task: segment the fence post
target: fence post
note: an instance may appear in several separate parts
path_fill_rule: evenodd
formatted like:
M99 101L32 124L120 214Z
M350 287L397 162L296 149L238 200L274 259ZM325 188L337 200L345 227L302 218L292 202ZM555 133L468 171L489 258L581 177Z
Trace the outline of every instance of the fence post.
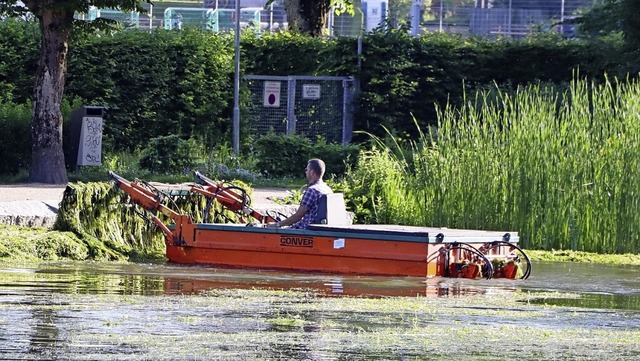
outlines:
M296 117L295 113L296 91L296 80L294 76L289 76L287 84L288 85L287 96L287 130L286 134L289 135L295 134L296 130Z
M342 81L343 93L343 109L342 116L343 120L342 133L342 145L345 146L351 142L351 135L353 127L353 122L352 113L353 105L352 105L354 86L354 82L353 78Z

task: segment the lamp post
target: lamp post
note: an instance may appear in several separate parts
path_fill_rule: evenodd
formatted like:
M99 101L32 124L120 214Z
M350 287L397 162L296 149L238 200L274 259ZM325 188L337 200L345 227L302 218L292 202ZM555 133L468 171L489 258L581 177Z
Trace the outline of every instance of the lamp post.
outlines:
M509 0L508 9L508 32L510 37L513 37L512 30L512 0Z
M236 0L235 9L235 39L234 43L235 49L235 57L234 96L233 119L233 140L232 142L234 154L239 157L240 151L240 112L239 101L240 79L240 0Z

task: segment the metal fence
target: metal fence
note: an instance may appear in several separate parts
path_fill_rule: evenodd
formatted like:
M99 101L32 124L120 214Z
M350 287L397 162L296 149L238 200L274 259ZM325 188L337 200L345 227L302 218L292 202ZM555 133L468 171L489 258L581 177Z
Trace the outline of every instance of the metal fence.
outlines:
M596 4L597 0L485 0L465 1L419 0L411 1L361 0L354 10L354 15L340 14L333 10L328 15L326 29L327 35L355 37L371 31L379 26L398 27L403 24L411 26L411 34L418 35L425 32L438 31L490 37L504 36L518 38L534 32L545 31L556 31L573 37L575 26L570 22ZM144 4L148 14L121 13L117 10L92 8L89 14L77 14L78 18L89 20L102 17L118 20L133 28L150 28L161 27L172 29L195 27L207 31L228 31L233 29L236 0L202 0L181 2L167 1ZM276 31L288 28L283 0L277 0L267 8L263 8L267 0L242 0L241 28L252 26L256 32Z
M249 111L246 117L249 123L248 130L253 134L263 134L272 131L278 134L300 134L312 139L319 135L323 137L329 142L338 142L344 144L350 142L352 130L352 101L355 89L353 77L311 76L274 76L246 75L244 80L250 92L250 104Z
M519 38L534 32L559 32L569 37L574 36L575 27L570 21L594 6L595 0L478 0L471 6L450 6L442 1L423 2L419 5L420 29L417 33L433 31L439 31L491 37L502 36ZM412 11L410 16L416 13Z

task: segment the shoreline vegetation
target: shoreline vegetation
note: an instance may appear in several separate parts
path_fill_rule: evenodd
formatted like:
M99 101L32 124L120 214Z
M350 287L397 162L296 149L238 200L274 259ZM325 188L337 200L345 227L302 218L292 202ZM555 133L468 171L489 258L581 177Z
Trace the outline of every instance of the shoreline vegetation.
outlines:
M417 139L403 140L390 132L385 139L374 137L369 151L361 151L354 166L348 167L342 177L328 180L335 191L344 193L348 209L354 213L357 223L385 224L495 230L513 230L519 233L521 247L531 253L534 260L596 262L639 265L640 239L640 219L637 210L640 199L640 182L635 175L640 159L640 127L634 115L640 113L640 85L637 80L608 81L598 84L577 78L563 90L542 84L520 87L513 93L502 92L498 87L471 96L462 108L447 107L438 111L438 128L420 130ZM66 188L53 231L36 233L7 228L0 244L0 259L23 252L25 257L111 260L160 259L164 253L164 240L162 234L141 217L135 207L129 206L126 196L106 182L78 182ZM191 215L195 222L210 222L203 212L205 200L197 195L175 198L177 210ZM128 169L130 165L116 162L95 171L120 173L121 167ZM21 245L14 246L6 239L12 239Z
M164 251L160 248L142 252L132 249L127 252L118 253L109 248L113 246L97 240L90 242L85 242L72 231L66 231L52 230L40 227L25 227L0 224L0 262L6 263L50 261L105 261L128 262L161 262L165 260ZM533 262L577 262L634 266L640 266L640 254L599 254L587 252L566 250L525 250Z
M418 138L403 142L393 137L379 138L371 151L362 153L354 170L346 175L343 188L359 223L381 223L468 229L511 230L518 231L523 249L562 250L570 249L603 254L635 254L640 252L640 217L637 210L640 203L640 180L636 175L640 160L640 126L635 115L640 113L640 86L637 80L593 82L577 78L564 90L543 84L520 87L513 93L503 92L497 87L468 98L461 109L450 107L439 109L438 128L418 129Z

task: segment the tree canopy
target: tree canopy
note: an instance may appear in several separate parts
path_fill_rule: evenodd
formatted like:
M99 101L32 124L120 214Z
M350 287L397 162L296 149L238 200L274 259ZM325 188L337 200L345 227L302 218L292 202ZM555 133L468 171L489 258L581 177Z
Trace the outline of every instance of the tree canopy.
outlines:
M62 144L63 140L62 127L63 120L60 107L63 96L67 66L68 47L69 37L75 28L105 27L105 22L85 23L73 17L76 12L87 13L92 5L101 8L117 8L124 11L144 11L139 0L34 0L10 1L0 1L0 15L33 18L38 21L41 34L41 48L33 94L33 111L31 132L32 142L32 157L29 176L29 182L57 184L65 184L68 180Z

